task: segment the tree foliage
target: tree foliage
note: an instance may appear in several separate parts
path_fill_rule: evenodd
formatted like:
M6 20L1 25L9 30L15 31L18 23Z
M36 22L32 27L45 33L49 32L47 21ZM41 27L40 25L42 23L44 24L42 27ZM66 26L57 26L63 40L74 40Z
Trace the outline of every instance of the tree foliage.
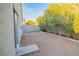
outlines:
M55 33L56 33L56 34L69 36L69 37L74 35L74 33L77 33L78 35L79 31L79 4L75 3L77 4L68 4L70 3L64 4L54 4L54 3L50 5L45 11L44 15L40 17L39 17L36 19L40 27L41 28L43 29L40 29L48 32Z
M27 19L26 24L35 26L36 24L37 26L37 22L30 20L28 20Z

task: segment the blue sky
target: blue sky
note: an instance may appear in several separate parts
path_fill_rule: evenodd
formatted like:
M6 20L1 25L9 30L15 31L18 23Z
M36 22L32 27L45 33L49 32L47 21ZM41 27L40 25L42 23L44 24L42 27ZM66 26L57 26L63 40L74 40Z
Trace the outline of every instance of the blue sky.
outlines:
M44 10L46 10L50 4L48 3L23 3L22 5L22 9L23 17L27 19L25 20L29 19L34 20L39 16L43 15L44 14Z

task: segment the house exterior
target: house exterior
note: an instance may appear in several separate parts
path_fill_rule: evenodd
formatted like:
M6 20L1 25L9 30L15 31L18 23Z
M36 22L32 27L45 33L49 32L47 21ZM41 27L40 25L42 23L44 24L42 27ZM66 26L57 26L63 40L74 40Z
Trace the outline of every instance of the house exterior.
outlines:
M11 56L9 55L13 56L11 55L15 56L17 53L17 49L19 48L19 44L21 39L22 31L21 27L22 25L22 4L16 3L18 4L12 3L0 3L0 55L5 56Z

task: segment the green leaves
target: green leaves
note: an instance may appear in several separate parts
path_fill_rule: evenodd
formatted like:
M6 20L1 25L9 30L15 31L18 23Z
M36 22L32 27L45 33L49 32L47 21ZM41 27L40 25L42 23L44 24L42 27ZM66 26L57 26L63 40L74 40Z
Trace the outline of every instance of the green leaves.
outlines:
M73 23L76 23L73 21L77 18L74 18L76 14L74 14L75 9L72 7L78 7L76 5L70 4L52 4L47 8L49 9L45 10L45 12L43 16L37 18L36 21L38 22L40 29L40 30L48 32L57 34L62 35L69 36L70 37L74 35ZM68 8L67 9L67 7L68 7Z

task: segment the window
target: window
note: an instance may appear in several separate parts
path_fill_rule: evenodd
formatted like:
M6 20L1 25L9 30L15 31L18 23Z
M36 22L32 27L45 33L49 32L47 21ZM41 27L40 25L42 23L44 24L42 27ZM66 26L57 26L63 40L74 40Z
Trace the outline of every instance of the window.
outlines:
M15 9L14 10L14 31L15 43L15 47L17 50L18 41L19 37L18 39L18 15Z

